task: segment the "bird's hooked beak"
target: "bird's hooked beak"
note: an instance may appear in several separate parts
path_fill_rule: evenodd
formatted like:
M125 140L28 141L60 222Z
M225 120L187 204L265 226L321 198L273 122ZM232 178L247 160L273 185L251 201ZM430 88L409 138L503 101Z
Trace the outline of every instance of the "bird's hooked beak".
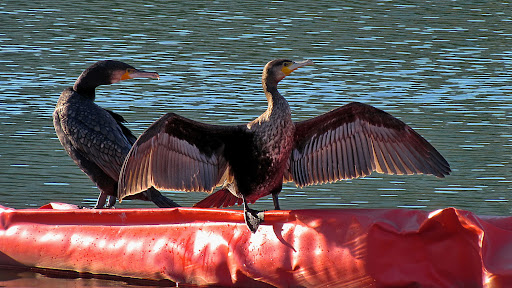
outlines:
M291 65L283 67L282 71L286 76L290 75L293 71L301 67L308 65L312 65L314 64L313 61L308 59L308 60L303 61L299 62L293 62Z
M134 69L126 69L125 73L121 76L120 80L124 80L138 78L150 78L159 79L159 74L155 72L148 72L140 70Z

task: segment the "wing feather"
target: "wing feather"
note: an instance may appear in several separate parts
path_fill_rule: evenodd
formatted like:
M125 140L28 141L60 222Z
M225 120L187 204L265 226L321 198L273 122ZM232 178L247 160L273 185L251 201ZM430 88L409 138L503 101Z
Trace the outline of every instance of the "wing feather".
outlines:
M335 173L336 169L337 169L335 160L336 154L335 146L333 145L329 145L327 148L327 150L329 154L329 158L328 160L330 164L329 175L329 182L330 182L334 181L335 177ZM333 141L335 141L334 134L335 134L334 131L330 131L329 136L329 143Z
M373 169L372 170L373 164L370 157L370 150L371 152L370 146L369 146L367 137L364 137L363 132L363 128L362 128L360 133L356 133L356 139L358 147L358 153L361 157L361 166L362 172L361 170L362 176L364 176L369 175Z
M337 166L338 167L337 174L338 178L335 179L345 179L345 175L343 174L341 174L345 171L343 168L343 160L342 141L344 140L338 140L341 138L337 138L336 142ZM337 132L337 137L340 137L341 133L340 135L339 133L341 129L339 127L337 128L338 134Z
M223 176L228 174L229 167L224 156L224 148L233 133L244 133L239 126L223 126L204 124L182 117L173 113L168 113L153 123L136 141L125 160L121 171L117 197L121 198L135 194L152 186L158 189L205 192L212 192L214 188L223 184Z
M330 139L329 140L330 133L325 133L322 138L322 163L319 164L324 167L322 167L323 175L324 176L322 180L324 182L328 182L329 180L329 172L332 168L331 169L331 164L329 152L330 148L327 144ZM323 163L328 163L328 165L323 165Z
M443 157L435 148L409 126L386 112L365 104L354 102L315 118L296 123L295 145L290 158L289 172L297 185L302 186L367 176L372 172L391 174L431 174L439 177L443 177L451 172L448 162Z

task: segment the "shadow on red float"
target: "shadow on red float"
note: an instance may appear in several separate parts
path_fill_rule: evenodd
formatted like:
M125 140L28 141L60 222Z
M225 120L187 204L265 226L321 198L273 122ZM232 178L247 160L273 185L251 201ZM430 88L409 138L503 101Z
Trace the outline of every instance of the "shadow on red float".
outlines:
M391 287L415 285L422 287L512 287L512 217L495 217L477 216L470 212L449 208L433 212L399 209L342 209L275 211L265 212L264 221L257 232L253 234L246 227L242 211L192 208L153 209L82 210L68 204L52 203L37 209L13 209L0 206L0 264L4 267L27 267L73 273L77 272L155 280L167 279L175 282L201 285L307 287L323 286L340 287Z

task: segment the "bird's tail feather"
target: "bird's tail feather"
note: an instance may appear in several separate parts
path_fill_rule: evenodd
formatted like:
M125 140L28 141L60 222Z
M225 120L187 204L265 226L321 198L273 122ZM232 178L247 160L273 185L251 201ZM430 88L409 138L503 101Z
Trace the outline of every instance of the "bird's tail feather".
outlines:
M227 189L225 188L219 190L193 205L194 207L205 208L209 208L211 207L216 208L227 207L235 205L240 205L243 203L243 199L235 196Z

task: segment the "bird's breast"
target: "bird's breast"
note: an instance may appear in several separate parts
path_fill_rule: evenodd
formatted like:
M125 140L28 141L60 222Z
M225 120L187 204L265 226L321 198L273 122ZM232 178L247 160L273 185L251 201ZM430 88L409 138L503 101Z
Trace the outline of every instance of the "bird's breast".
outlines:
M260 161L258 169L261 176L259 186L255 189L267 192L275 186L281 185L284 171L292 149L293 143L294 127L291 120L282 119L275 121L260 131L257 132L257 145L259 153L259 158L264 160Z
M251 127L255 135L255 143L257 148L263 155L261 156L266 156L272 159L272 162L279 162L283 157L287 158L292 148L294 131L294 125L290 118L286 117L276 118L270 118L269 121L263 121Z

